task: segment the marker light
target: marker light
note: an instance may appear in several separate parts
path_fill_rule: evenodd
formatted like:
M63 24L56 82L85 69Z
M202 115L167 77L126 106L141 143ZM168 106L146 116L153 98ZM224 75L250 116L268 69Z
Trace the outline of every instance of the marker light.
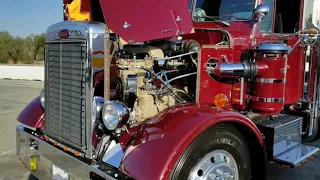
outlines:
M214 105L218 108L225 108L228 102L228 99L226 95L221 93L217 94L214 98Z
M30 167L32 171L36 171L37 169L37 162L36 157L32 156L30 158Z

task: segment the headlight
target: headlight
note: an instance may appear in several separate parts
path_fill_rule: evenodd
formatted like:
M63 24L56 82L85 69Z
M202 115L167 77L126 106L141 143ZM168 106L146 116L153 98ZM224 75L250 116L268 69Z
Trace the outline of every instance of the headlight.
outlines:
M104 102L104 98L103 97L95 96L94 98L93 96L92 111L92 121L94 122L99 119L101 118L101 113L103 106Z
M129 111L127 106L120 102L114 101L109 101L104 104L104 105L102 113L103 117L103 120L104 124L108 130L116 130L119 126L120 124L125 123L129 118Z
M44 87L41 91L40 96L40 103L43 109L44 107L45 109L45 91Z

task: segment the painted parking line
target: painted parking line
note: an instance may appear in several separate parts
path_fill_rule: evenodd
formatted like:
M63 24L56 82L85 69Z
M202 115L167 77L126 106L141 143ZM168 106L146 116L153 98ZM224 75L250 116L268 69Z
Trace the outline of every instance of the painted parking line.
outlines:
M19 92L15 92L17 93L10 93L4 94L0 94L0 96L9 96L22 94Z
M18 111L22 111L24 109L14 109L14 110L0 111L0 114L4 114L16 112Z
M41 88L45 87L41 84L34 85L26 84L14 84L0 83L0 88L1 86L4 87L2 86L13 87L17 87L24 88L22 87L35 88Z

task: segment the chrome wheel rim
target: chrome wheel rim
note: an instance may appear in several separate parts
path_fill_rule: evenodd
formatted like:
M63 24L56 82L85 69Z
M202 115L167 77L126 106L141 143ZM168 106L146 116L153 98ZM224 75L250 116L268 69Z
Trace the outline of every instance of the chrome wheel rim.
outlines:
M238 180L239 178L238 167L236 161L232 155L228 152L224 150L216 150L212 152L211 152L201 159L194 167L191 171L189 175L189 180Z

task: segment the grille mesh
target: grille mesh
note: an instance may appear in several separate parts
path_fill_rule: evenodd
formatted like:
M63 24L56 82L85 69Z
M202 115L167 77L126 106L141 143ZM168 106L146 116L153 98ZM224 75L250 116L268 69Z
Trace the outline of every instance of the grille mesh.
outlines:
M85 43L73 43L66 43L48 44L46 54L46 103L45 126L45 131L46 135L62 143L70 146L81 151L85 146L85 72L86 48Z

